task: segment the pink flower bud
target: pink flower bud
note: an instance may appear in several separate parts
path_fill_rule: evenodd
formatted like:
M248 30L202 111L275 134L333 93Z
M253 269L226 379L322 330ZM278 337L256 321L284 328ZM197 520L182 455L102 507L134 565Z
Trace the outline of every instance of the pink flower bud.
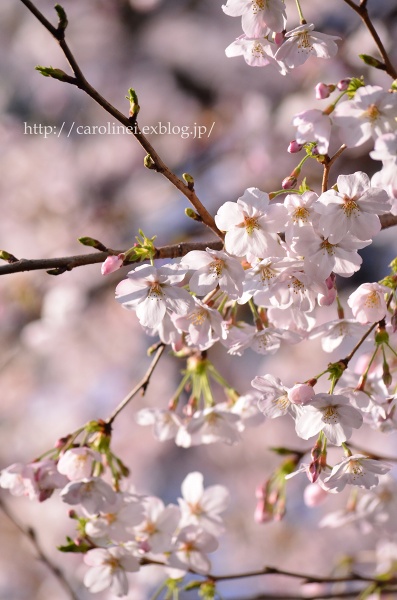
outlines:
M297 178L293 176L287 176L282 182L282 189L290 189L294 188L297 183Z
M275 32L273 35L274 43L279 46L282 44L285 38L283 32Z
M328 85L324 83L318 83L315 87L315 91L316 99L325 99L329 97L332 91L336 88L332 85Z
M288 152L292 154L292 153L296 153L300 151L302 149L303 145L304 144L299 144L296 140L292 140L289 145L288 148Z
M340 80L337 84L337 88L341 91L345 91L347 90L351 80L349 79L351 78L347 78Z
M305 384L300 383L293 386L288 392L288 398L292 403L302 405L308 404L312 400L315 395L315 392L312 386Z
M122 265L124 258L124 254L121 254L117 256L114 255L108 256L104 262L101 267L101 271L102 275L107 275L119 269Z

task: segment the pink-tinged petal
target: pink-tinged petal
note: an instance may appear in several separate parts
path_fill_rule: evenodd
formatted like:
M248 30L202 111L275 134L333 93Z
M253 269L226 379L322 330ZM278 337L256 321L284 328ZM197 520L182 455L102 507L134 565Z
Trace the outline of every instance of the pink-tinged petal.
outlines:
M226 233L225 240L225 247L228 252L233 255L241 257L246 255L249 251L249 248L247 244L247 236L245 228L239 229L232 229Z
M352 429L348 426L344 426L340 423L336 423L331 425L325 424L322 429L329 442L337 446L339 446L344 442L350 438L352 433Z
M84 561L87 565L92 566L99 566L104 564L109 557L109 553L106 549L96 548L97 549L89 550L84 556Z
M236 17L240 16L247 11L247 0L228 0L227 4L222 6L223 12L229 16Z
M183 264L186 264L189 268L194 269L199 269L213 262L213 258L208 252L202 251L192 251L188 253L183 257Z
M123 569L115 569L112 574L112 582L110 586L110 591L118 597L124 596L128 594L128 582L126 574Z
M370 186L370 180L367 174L363 172L355 172L354 174L344 175L339 175L337 181L338 189L341 195L345 195L351 198L357 198L363 194Z
M227 507L229 503L230 499L230 495L228 490L224 486L220 485L211 486L204 490L201 501L201 505L207 514L217 514L224 511Z

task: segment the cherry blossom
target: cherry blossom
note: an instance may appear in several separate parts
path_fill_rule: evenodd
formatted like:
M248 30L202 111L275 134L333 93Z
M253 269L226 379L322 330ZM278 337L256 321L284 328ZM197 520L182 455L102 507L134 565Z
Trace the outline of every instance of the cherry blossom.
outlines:
M306 226L301 228L299 238L294 238L292 245L292 250L304 257L304 268L306 273L314 280L322 283L333 272L343 277L349 277L359 269L362 263L362 258L358 255L357 250L363 248L372 242L358 240L349 234L347 234L337 243L333 244L324 236L311 227Z
M357 322L353 319L338 319L333 321L329 321L312 329L308 335L309 340L321 336L321 345L323 350L329 353L338 348L346 337L350 337L357 339L364 334L365 330L363 324Z
M227 3L221 7L225 14L235 17L242 16L242 27L245 34L249 37L255 38L263 36L271 31L280 32L285 28L286 20L285 6L283 0L227 0Z
M203 445L210 444L220 441L229 444L235 444L240 438L237 423L240 419L237 415L225 410L221 409L217 406L205 408L204 410L197 410L187 424L180 428L177 434L175 442L178 446L187 447L203 444Z
M269 374L262 376L257 376L252 380L251 385L263 394L258 402L258 406L265 416L269 418L275 418L289 414L294 418L299 414L301 410L300 406L291 401L288 396L289 388L287 388L282 384L281 380Z
M384 474L390 471L390 466L381 461L372 459L360 454L356 454L346 458L333 467L331 474L324 481L325 487L331 491L341 492L347 485L353 485L370 489L378 485L379 476Z
M159 553L169 552L172 548L172 538L179 524L181 516L181 511L177 506L171 504L166 507L160 498L150 496L145 498L143 502L145 514L142 523L134 528L135 533L140 544L143 542L150 552Z
M298 436L304 439L308 439L323 431L328 440L333 444L340 445L351 437L353 428L357 429L361 427L363 420L361 413L355 408L351 406L348 397L340 395L320 393L315 395L311 401L310 405L305 405L296 419L296 431Z
M86 574L84 578L84 583L89 590L93 593L100 592L107 588L118 597L124 596L128 594L128 582L126 572L134 572L138 571L140 566L138 558L129 553L124 547L118 546L107 548L95 548L87 552L84 556L84 562L88 565L92 567Z
M211 568L211 563L206 555L216 550L218 546L218 542L216 538L207 531L196 525L191 524L181 529L174 543L174 548L169 558L169 564L174 567L186 570L191 569L200 573L206 574Z
M316 141L319 154L327 154L328 151L332 125L330 117L325 113L317 109L311 109L302 112L296 115L293 120L293 125L297 127L296 140L299 144L303 144L307 142Z
M225 252L212 250L208 248L204 251L192 251L185 255L183 259L182 265L189 269L194 269L189 285L191 291L196 294L201 295L207 294L213 290L219 285L220 289L226 293L230 298L235 299L242 293L242 289L244 277L244 270L240 262Z
M182 515L181 522L181 527L192 524L201 526L205 530L218 537L224 530L222 519L219 515L227 508L229 501L229 492L224 486L218 485L211 486L205 489L203 484L204 478L200 472L192 472L184 480L181 487L182 495L178 500Z
M242 35L226 48L225 53L227 57L243 56L247 64L254 67L264 67L269 65L277 69L283 76L287 73L284 66L275 59L274 56L277 49L274 44L271 44L266 37L250 38L245 35Z
M215 221L219 229L227 232L225 238L225 247L228 253L241 257L251 253L258 257L263 258L267 256L284 256L285 254L276 232L282 231L286 222L286 208L279 204L269 205L269 197L267 193L261 191L257 188L248 188L236 203L227 202L220 207L215 217Z
M360 240L370 240L381 230L381 224L378 215L388 212L390 208L387 193L382 189L372 187L368 176L362 172L357 172L351 175L339 175L337 181L337 191L332 189L321 194L314 208L320 215L318 229L331 244L339 243L349 232Z
M375 139L382 134L395 131L395 120L397 116L397 94L386 92L379 86L368 85L359 88L356 92L353 100L342 102L337 105L333 114L333 123L341 128L343 140L349 147L355 147L359 146L372 137Z
M102 510L86 523L85 530L87 534L94 539L99 538L109 539L113 542L125 542L132 539L133 527L139 524L143 519L144 513L141 499L135 495L126 492L117 494L115 502L110 505L108 509Z
M276 59L286 64L287 68L293 68L301 65L311 56L315 56L318 58L331 58L336 55L338 48L334 40L339 40L339 37L313 31L315 26L312 24L303 24L285 34L285 40L276 53Z
M71 448L61 455L57 465L58 471L62 474L67 476L69 480L74 481L80 480L85 478L89 478L92 474L92 469L94 461L101 462L101 456L98 452L86 447L79 447L77 448Z
M364 283L357 288L348 298L348 304L351 308L354 316L359 323L365 324L379 321L385 317L387 310L384 294L389 290L384 286L380 285L377 283Z
M153 431L154 437L160 441L165 441L169 439L174 439L179 429L182 425L182 422L180 418L174 411L156 408L143 408L136 414L136 420L139 425L144 426L153 425Z
M207 350L223 335L222 326L223 319L219 311L213 309L206 305L198 299L194 297L195 308L185 316L178 316L173 319L177 328L188 333L186 340L189 346L193 346L197 348L201 351Z
M191 307L193 302L189 293L185 289L176 286L185 279L186 271L177 268L173 265L164 266L157 269L150 265L141 265L128 273L128 279L123 280L116 288L116 300L128 309L134 309L141 324L149 328L158 327L168 310L177 314L186 314Z
M68 504L73 505L81 504L87 515L95 515L100 512L106 512L116 501L117 496L112 487L100 478L86 478L80 481L73 481L67 484L63 489L60 494L63 501Z

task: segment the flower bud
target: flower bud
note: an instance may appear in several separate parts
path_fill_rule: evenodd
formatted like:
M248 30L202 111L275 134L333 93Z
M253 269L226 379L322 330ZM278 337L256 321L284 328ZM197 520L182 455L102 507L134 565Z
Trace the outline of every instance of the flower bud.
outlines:
M107 275L117 270L123 265L124 255L125 254L121 254L117 256L114 255L108 256L104 262L101 267L101 274L103 275Z
M351 78L344 78L337 83L337 86L338 90L342 91L346 91L348 88L351 80L349 79Z
M290 189L294 188L297 183L297 178L291 175L287 177L282 181L282 189Z
M274 43L278 46L280 46L283 42L285 38L285 36L283 32L275 32L273 35Z
M308 404L313 398L315 396L315 392L312 386L305 384L298 383L293 386L288 392L288 398L292 403L302 405Z
M333 91L335 90L335 86L333 85L328 85L324 83L318 83L315 87L315 93L316 99L322 100L328 98Z
M296 140L292 140L289 145L288 148L288 152L292 154L295 153L299 152L302 149L303 145L304 144L299 144Z

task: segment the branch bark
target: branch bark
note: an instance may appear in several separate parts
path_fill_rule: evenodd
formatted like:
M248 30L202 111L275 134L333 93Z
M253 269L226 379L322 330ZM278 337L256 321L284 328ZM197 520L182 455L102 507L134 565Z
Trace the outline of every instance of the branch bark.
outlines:
M62 81L74 85L83 91L102 107L106 111L127 128L129 128L132 134L152 159L153 169L160 173L170 181L190 202L200 216L203 223L215 233L219 239L224 239L224 234L218 229L212 216L207 210L196 195L195 191L173 173L164 162L147 139L142 133L134 117L128 117L124 115L112 105L94 88L89 83L86 79L67 43L65 39L65 31L61 29L56 29L33 4L30 0L20 0L58 42L64 54L67 59L75 77L66 76Z
M127 250L117 250L109 249L106 251L101 251L94 253L55 258L43 259L18 259L0 267L0 275L4 275L13 273L38 270L57 270L60 272L52 274L60 274L80 266L102 263L109 255L117 255L125 252ZM155 259L176 258L182 257L189 252L193 250L205 250L207 247L216 250L221 250L223 246L223 241L212 241L208 242L184 242L177 244L164 246L156 249Z

